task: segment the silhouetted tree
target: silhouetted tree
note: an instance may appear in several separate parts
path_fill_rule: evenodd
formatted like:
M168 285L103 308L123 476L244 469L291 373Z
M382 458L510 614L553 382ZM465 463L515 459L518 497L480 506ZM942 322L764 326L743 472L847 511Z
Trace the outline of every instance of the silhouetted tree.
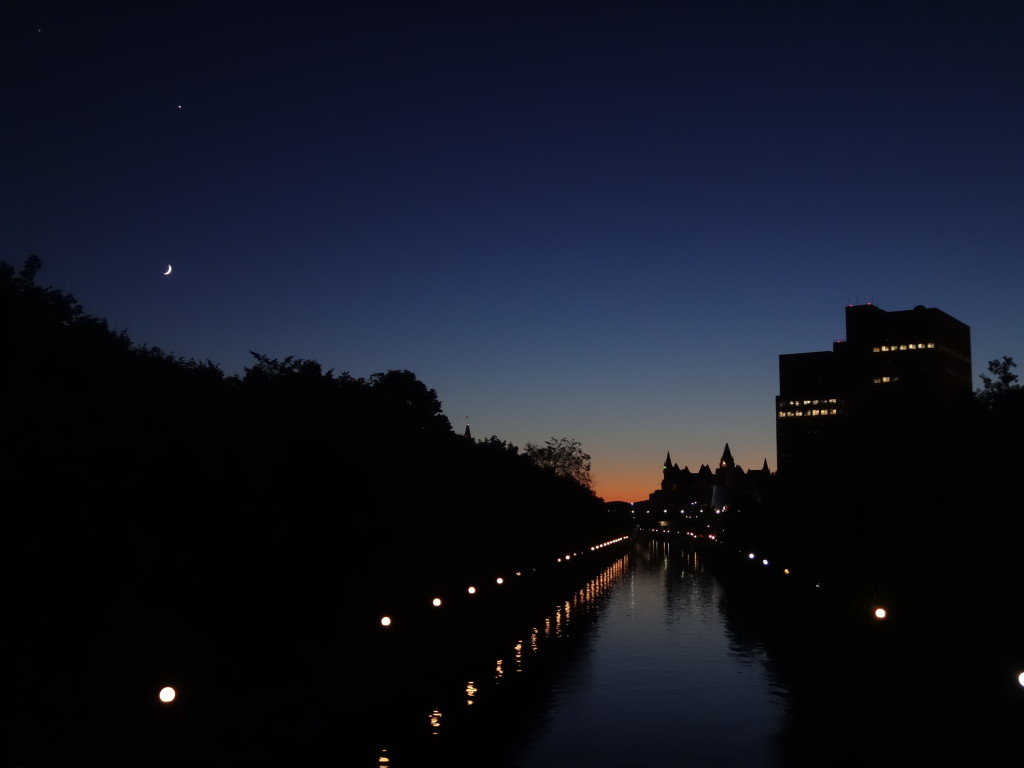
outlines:
M506 441L502 440L494 434L488 438L476 441L481 450L497 454L507 453L514 456L518 454L519 450L518 446Z
M452 433L451 424L442 411L442 406L435 390L427 388L410 370L392 370L384 373L375 373L370 377L369 382L376 403L394 419L417 432L442 433Z
M1018 375L1011 370L1016 367L1015 361L1010 356L1005 356L1000 359L989 360L988 369L991 376L979 375L983 383L983 387L975 392L979 400L988 407L995 407L999 401L1011 393L1018 392L1021 388L1018 383Z
M320 364L313 360L302 359L289 356L282 361L256 352L249 351L256 361L254 365L243 369L243 381L250 384L271 383L279 383L286 380L295 380L308 381L325 380L330 381L333 377L333 369L324 373Z
M530 443L525 446L524 451L538 466L549 470L561 477L569 478L585 488L591 488L591 457L583 450L580 442L570 438L556 438L552 437L542 446Z

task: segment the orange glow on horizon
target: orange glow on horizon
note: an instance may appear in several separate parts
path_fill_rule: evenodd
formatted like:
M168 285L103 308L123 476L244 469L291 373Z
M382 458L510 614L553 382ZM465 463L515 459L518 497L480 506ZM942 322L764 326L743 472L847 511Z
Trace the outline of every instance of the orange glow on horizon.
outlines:
M659 490L662 482L665 450L641 468L632 461L602 470L595 457L592 486L595 494L606 502L634 502L647 501L652 492ZM681 467L687 466L695 473L702 464L708 464L713 471L717 468L723 447L727 441L732 448L734 443L723 438L720 445L707 447L708 456L703 459L691 460L687 453L673 451L669 445L673 462ZM776 471L774 449L770 455L753 460L744 453L744 461L740 460L737 451L733 453L737 463L745 470L760 469L766 457L772 474Z
M603 482L596 478L593 484L593 489L596 495L606 502L620 501L629 502L647 501L651 493L660 488L662 477L661 472L656 469L654 472L645 472L643 476L635 477L624 475L614 477L609 477Z
M609 478L605 483L595 479L593 486L594 493L606 502L620 501L631 502L646 501L652 492L660 488L661 478L660 472L648 473L642 478L623 477Z

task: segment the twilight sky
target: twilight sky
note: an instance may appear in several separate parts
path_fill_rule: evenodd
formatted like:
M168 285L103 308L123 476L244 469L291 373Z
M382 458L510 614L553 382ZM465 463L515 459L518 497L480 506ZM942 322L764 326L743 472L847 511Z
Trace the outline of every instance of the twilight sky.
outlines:
M402 367L436 390L454 427L518 444L572 436L592 455L596 493L606 499L641 500L658 487L665 452L693 470L718 459L726 441L742 467L775 466L774 410L779 354L823 350L844 335L844 305L871 301L886 310L936 306L971 326L975 380L994 357L1024 358L1024 4L1015 2L547 2L279 2L16 2L0 14L0 207L1 259L18 266L33 252L44 262L38 281L61 289L134 340L241 374L252 350L275 357L295 355L359 377Z

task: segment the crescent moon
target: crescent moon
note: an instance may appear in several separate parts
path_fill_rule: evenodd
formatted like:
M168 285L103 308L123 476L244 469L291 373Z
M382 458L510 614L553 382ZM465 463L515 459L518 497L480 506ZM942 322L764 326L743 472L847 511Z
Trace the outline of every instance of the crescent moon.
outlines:
M172 271L172 266L168 263L167 270L162 274L165 276L170 275Z

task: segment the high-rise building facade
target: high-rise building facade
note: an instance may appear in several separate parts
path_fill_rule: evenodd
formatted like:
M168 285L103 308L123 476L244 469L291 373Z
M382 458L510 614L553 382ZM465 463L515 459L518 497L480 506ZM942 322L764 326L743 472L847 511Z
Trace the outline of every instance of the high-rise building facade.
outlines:
M779 474L820 470L876 452L893 453L899 441L913 440L970 400L972 389L970 327L940 310L918 306L911 310L887 312L871 304L846 307L846 341L836 341L831 351L779 355L779 394L776 399L776 425Z

